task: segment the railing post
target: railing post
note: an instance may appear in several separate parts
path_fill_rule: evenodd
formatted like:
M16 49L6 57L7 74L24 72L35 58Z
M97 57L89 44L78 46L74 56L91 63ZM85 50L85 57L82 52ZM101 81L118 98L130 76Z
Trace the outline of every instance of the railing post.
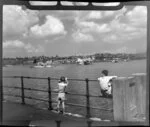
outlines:
M61 121L59 120L54 121L56 122L57 127L60 127L61 123Z
M51 92L51 83L50 85L51 81L51 79L52 78L48 77L48 92L49 104L48 110L52 110L52 105Z
M92 121L87 120L87 123L88 127L91 127L92 123Z
M24 91L24 85L23 76L21 76L21 92L22 104L25 104Z
M89 79L87 78L85 79L86 83L86 112L87 110L86 118L89 118L90 116L90 105L89 92Z

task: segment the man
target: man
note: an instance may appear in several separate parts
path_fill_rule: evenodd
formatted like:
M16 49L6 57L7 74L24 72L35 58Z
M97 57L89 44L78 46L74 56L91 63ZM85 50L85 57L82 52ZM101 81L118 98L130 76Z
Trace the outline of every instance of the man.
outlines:
M102 76L99 78L98 77L99 84L100 82L101 93L103 97L106 97L111 98L112 96L112 85L111 87L112 83L112 79L118 77L116 76L108 76L108 70L103 70L101 73Z

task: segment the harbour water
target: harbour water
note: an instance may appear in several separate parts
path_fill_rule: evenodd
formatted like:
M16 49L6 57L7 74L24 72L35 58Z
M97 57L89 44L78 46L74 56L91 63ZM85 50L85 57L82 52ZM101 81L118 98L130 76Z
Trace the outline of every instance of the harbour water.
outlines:
M104 69L106 69L109 71L109 75L115 75L121 77L128 77L135 73L146 73L146 60L137 60L133 61L114 63L104 62L98 63L94 63L91 65L68 65L64 65L54 66L50 68L31 68L28 66L12 66L4 67L3 70L3 75L6 76L17 76L46 77L44 78L51 77L58 78L61 76L65 76L69 78L78 79L83 79L88 78L94 80L98 80L96 79L100 76L100 72ZM24 79L25 88L26 87L28 87L40 89L48 89L48 84L47 86L48 81L46 80ZM82 81L83 82L75 81L69 81L68 91L74 93L86 94L85 91L85 87L86 83ZM93 98L94 97L90 98L90 102L91 106L96 107L103 107L107 109L108 108L112 107L112 100L109 99ZM84 105L86 104L86 99L85 97L75 96L69 96L71 95L67 96L67 101L68 103L72 103ZM92 81L94 82L89 82L90 94L93 95L100 95L100 90L98 81ZM87 109L78 107L70 106L66 106L66 111L69 112L84 115L86 114L86 110ZM32 92L26 91L25 94L26 96L30 96L38 98L42 98L46 99L48 98L48 94L47 93L37 92ZM4 78L3 81L3 85L16 86L20 86L20 79L8 79ZM26 102L29 103L33 104L42 108L45 108L49 107L47 103L31 100L26 99ZM93 117L100 117L104 116L105 118L106 111L93 109L92 108L91 113ZM4 89L4 93L20 94L20 90L14 90L10 89L8 92L8 89ZM52 89L55 89L57 86L57 82L59 81L51 81ZM52 94L53 101L54 100L56 100L57 94ZM18 99L7 97L4 98L11 99L15 99L15 102L16 101L20 101L19 97ZM112 113L107 113L109 114L108 119L112 119ZM56 107L56 103L52 106Z

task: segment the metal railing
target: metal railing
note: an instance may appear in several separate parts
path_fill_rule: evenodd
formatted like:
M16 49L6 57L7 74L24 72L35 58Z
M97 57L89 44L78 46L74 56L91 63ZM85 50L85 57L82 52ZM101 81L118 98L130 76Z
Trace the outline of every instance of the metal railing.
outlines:
M48 110L53 110L53 106L52 105L53 103L57 103L56 101L52 101L52 93L57 93L57 92L52 90L51 87L51 81L54 80L59 80L58 78L54 78L48 77L49 78L33 77L17 76L5 76L2 78L20 78L21 83L20 87L16 86L11 86L3 85L4 88L15 89L20 89L21 91L21 95L5 94L4 92L4 95L9 96L19 97L21 98L21 102L22 104L26 104L25 99L29 99L41 101L48 102ZM78 96L82 96L86 97L86 105L77 104L71 103L64 103L67 105L73 106L82 107L86 108L86 118L90 118L91 117L90 110L92 109L103 110L111 112L113 112L113 109L109 109L104 107L105 105L102 107L104 108L100 107L102 108L90 106L90 97L103 98L104 98L103 96L91 95L90 96L89 86L89 82L92 81L98 81L96 80L90 80L87 78L85 79L69 79L67 80L77 81L81 81L86 83L86 94L73 93L71 92L66 92L66 94L71 95ZM48 85L48 89L46 90L31 88L25 87L24 80L25 79L40 79L47 80ZM30 96L25 96L25 90L30 91L35 91L44 92L48 93L48 100L39 98L32 97ZM108 98L106 99L110 99L112 98Z

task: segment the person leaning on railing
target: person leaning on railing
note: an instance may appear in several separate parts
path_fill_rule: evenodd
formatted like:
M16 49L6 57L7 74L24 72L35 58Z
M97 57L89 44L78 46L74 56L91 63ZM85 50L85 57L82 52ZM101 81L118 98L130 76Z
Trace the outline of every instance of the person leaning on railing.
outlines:
M103 70L101 73L101 77L98 78L99 83L100 85L101 93L103 97L111 98L112 96L112 79L116 78L118 76L108 76L108 70Z
M60 114L60 112L63 113L65 112L65 103L66 97L65 98L66 89L67 85L68 87L68 82L67 78L62 76L59 81L58 84L58 91L57 104L57 109ZM62 106L62 111L61 109Z

